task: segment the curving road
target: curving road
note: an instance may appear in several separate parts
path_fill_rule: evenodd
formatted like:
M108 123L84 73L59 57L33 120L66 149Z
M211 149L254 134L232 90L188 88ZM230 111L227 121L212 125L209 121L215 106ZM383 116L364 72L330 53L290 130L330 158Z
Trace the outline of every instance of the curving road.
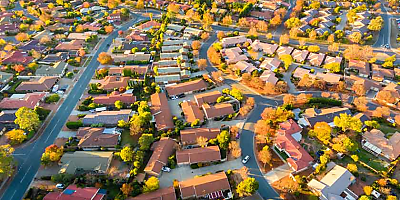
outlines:
M40 166L40 158L46 147L52 144L68 118L91 79L99 65L97 58L99 53L107 51L108 45L118 36L117 32L121 30L125 31L131 26L138 22L148 18L133 14L134 15L134 19L128 22L108 36L100 46L93 56L94 59L91 60L83 73L76 83L68 96L58 110L40 137L33 143L21 149L16 149L15 153L15 157L18 162L18 170L16 174L5 193L1 195L1 200L21 200L25 192L34 178Z

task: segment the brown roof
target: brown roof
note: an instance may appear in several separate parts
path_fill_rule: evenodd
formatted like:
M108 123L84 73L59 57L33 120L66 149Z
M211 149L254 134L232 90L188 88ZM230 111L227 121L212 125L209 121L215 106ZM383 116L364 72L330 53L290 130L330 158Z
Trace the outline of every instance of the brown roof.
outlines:
M238 44L242 43L246 43L244 42L248 41L246 37L247 36L241 35L243 36L227 37L222 39L221 42L221 44L224 48L225 47Z
M228 103L221 103L213 106L211 106L207 104L203 104L202 107L205 114L208 119L214 118L216 117L220 117L231 114L235 113L235 112L232 105Z
M148 28L156 27L160 27L161 25L162 24L156 21L149 21L147 22L142 24L136 27L140 30L142 30Z
M394 70L390 69L383 68L376 64L372 64L372 79L376 81L383 81L385 77L386 78L394 78L395 75Z
M230 185L227 177L224 171L219 173L207 175L200 177L198 177L184 181L179 182L180 189L181 193L181 195L183 199L195 196L196 197L201 197L214 192L222 191L226 190L230 190Z
M117 101L120 101L126 104L131 104L135 102L136 100L136 96L134 96L131 94L120 94L119 92L115 91L110 94L111 95L102 96L98 96L93 99L93 102L97 104L112 105Z
M151 157L144 170L145 172L157 175L159 175L163 166L166 166L168 163L168 159L175 149L176 144L174 140L168 137L164 137L152 145L151 149L153 153Z
M309 53L309 51L305 50L299 50L295 49L292 53L292 56L294 60L298 62L302 62L305 61Z
M22 82L16 89L16 91L47 91L51 89L58 80L58 78L56 77L41 77L40 79L36 81Z
M202 93L194 96L194 98L198 106L200 106L204 103L215 103L220 96L222 96L222 93L219 91L211 91L213 92Z
M316 66L321 66L321 64L322 64L324 60L326 55L322 53L310 53L308 57L308 59L311 64L311 65Z
M278 68L282 62L282 61L275 57L274 58L270 58L266 57L264 61L261 63L260 68L271 70L274 70Z
M185 116L185 120L190 123L191 123L197 119L199 119L201 123L202 122L204 121L204 115L202 111L194 102L186 101L181 104L181 106L182 110Z
M177 95L189 92L202 90L207 88L207 86L206 82L202 79L198 79L198 80L191 81L178 84L174 85L166 86L166 90L167 90L169 96L173 95Z
M279 80L275 75L275 73L269 70L265 70L261 75L260 78L263 82L270 83L274 85L276 85L276 84Z
M343 77L341 75L330 73L324 73L318 72L316 75L316 76L318 79L326 81L328 83L333 84L337 84L341 81L339 80Z
M221 156L220 151L218 146L208 146L208 147L188 149L181 150L176 152L176 157L178 165L179 164L187 164L204 163L217 161L221 160Z
M63 42L58 44L55 48L57 50L78 50L82 48L84 43L84 40L73 40L69 42Z
M5 109L18 109L21 107L26 107L32 109L36 108L35 107L38 103L46 94L46 93L39 92L37 93L28 93L23 96L25 97L19 98L4 98L0 103L0 108Z
M151 103L152 107L151 108L151 112L155 119L156 123L157 130L161 130L174 128L174 124L172 119L172 115L169 107L167 98L165 94L166 93L156 93L152 95L151 96Z
M280 46L277 51L277 53L279 56L287 54L287 55L291 55L291 54L294 49L293 47L287 46Z
M348 67L353 69L357 69L359 72L360 73L367 75L369 75L370 72L369 63L363 61L355 60L349 60L349 64Z
M20 51L14 51L6 55L6 57L0 62L3 64L17 64L28 65L33 59L34 58L30 56L29 57L27 53L23 53Z
M259 40L256 40L251 44L252 50L257 51L262 51L268 54L274 54L278 48L279 46L276 44L272 44L260 42Z
M175 190L171 185L171 187L159 189L152 192L148 193L141 194L135 197L131 197L126 200L176 200L176 197Z
M262 12L258 11L251 11L250 16L261 18L266 19L264 20L268 20L272 18L273 14L273 12L268 10Z
M114 147L118 144L120 135L118 134L105 134L103 133L105 129L106 128L97 128L85 127L83 128L79 128L77 135L77 137L81 139L80 140L78 144L79 147L87 148L94 147Z
M98 87L101 89L108 90L112 90L116 88L124 87L124 88L128 86L128 82L130 79L130 77L126 77L112 76L107 76L101 81L101 85Z
M216 138L219 133L220 133L220 129L218 128L194 128L196 129L191 129L181 130L180 133L181 139L181 143L185 145L195 144L197 143L196 139L199 137L203 137L208 139L212 139Z
M128 69L132 71L142 75L146 73L148 69L148 66L144 66L130 65L126 65L123 67L111 67L110 66L108 74L123 74L124 69Z
M392 135L389 140L386 138L384 133L381 131L377 129L373 129L373 130L365 132L362 137L370 143L377 147L381 150L383 155L389 159L392 160L396 159L400 154L400 133L397 132Z

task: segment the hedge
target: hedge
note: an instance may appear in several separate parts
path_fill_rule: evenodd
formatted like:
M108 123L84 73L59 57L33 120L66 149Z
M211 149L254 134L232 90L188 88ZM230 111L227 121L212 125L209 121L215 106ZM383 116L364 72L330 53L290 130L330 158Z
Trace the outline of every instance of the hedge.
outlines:
M319 97L314 97L309 99L308 104L323 104L333 106L342 106L342 101L337 100L329 98Z
M79 127L83 127L83 123L80 121L70 121L66 123L66 126L70 129L78 129Z

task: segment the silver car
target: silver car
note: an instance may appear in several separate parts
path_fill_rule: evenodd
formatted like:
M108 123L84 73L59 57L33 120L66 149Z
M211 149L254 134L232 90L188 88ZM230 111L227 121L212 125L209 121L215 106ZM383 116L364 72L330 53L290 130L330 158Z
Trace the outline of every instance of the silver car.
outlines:
M249 161L250 157L248 154L247 157L246 155L242 161L243 164L245 164Z

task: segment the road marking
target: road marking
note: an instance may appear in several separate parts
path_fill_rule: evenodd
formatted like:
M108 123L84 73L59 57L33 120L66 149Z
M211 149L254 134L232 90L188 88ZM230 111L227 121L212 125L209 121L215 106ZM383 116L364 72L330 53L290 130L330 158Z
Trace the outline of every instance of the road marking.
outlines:
M27 171L24 175L20 182L21 183L22 183L28 173L32 166L31 164Z
M12 200L15 195L17 191L16 189L11 197Z
M50 132L50 133L45 141L47 143L50 137L53 133L53 132L56 127L56 126L60 120L59 118L58 121L54 124L56 124Z

